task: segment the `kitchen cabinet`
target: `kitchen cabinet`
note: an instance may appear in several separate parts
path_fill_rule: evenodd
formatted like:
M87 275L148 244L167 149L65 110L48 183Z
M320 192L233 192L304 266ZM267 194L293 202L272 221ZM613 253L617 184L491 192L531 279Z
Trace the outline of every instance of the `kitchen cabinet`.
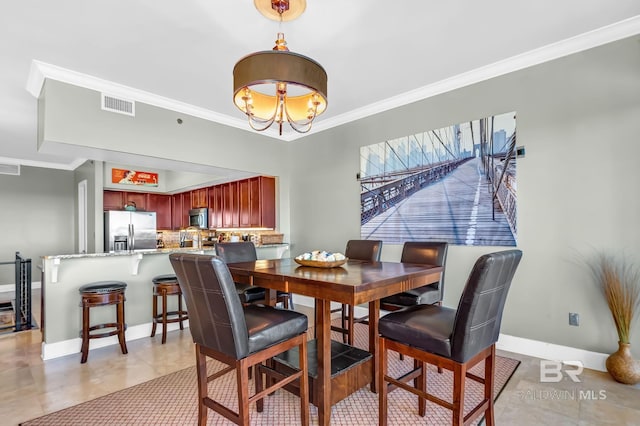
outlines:
M119 210L123 209L124 204L123 193L122 191L103 190L103 211L115 210Z
M156 211L157 226L156 224L157 229L162 229L167 230L172 229L172 195L149 193L147 200L147 211Z
M197 189L191 191L191 208L195 209L196 208L208 208L208 188L201 188Z
M252 226L251 221L251 187L249 178L238 182L239 225L241 227L248 227Z
M147 211L151 211L147 207L147 193L131 192L123 192L123 204L119 209L123 209L126 204L130 202L135 203L136 210Z
M223 201L222 186L220 185L210 187L208 191L209 201L209 228L219 228L223 227Z
M224 228L239 227L239 204L238 189L239 185L237 180L234 182L230 182L222 185L223 203L223 210L222 225Z
M263 176L253 178L249 179L249 191L250 195L249 210L249 227L262 227L275 229L275 209L276 205L275 196L275 178Z
M182 228L188 227L189 218L188 214L191 207L190 192L175 194L172 197L172 228L176 230Z

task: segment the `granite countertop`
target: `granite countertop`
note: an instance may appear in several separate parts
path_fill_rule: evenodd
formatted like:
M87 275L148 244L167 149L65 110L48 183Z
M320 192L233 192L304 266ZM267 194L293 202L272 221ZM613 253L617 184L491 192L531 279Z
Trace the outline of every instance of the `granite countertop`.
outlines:
M42 256L43 259L64 259L87 258L123 256L142 255L165 254L176 252L193 252L214 251L213 247L199 248L187 247L185 248L175 248L153 249L129 251L123 251L99 253L66 254L62 255L52 255Z
M166 254L177 252L214 252L214 246L205 246L202 248L187 247L181 248L178 247L174 248L152 249L129 251L108 252L102 253L88 253L74 254L50 255L42 256L43 259L66 259L89 258L104 257L141 255ZM256 249L264 248L288 246L288 243L278 243L274 244L256 245Z

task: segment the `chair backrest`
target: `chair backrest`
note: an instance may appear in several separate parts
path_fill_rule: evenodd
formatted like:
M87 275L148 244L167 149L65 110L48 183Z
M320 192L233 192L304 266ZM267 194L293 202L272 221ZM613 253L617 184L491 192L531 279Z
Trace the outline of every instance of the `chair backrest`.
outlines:
M219 243L215 244L216 255L222 258L225 263L248 262L257 260L257 254L255 246L253 242L229 242L227 243Z
M417 241L415 242L405 242L404 244L400 262L407 263L426 264L440 266L445 266L448 248L448 242L424 241ZM445 270L443 269L440 280L436 285L440 294L440 300L442 300L444 285Z
M345 250L345 256L350 259L368 261L380 261L382 242L381 240L348 240Z
M523 253L519 250L514 249L483 255L476 262L471 272L462 294L457 311L451 341L452 358L459 362L465 362L480 351L494 344L498 339L503 311L507 295L514 275Z
M174 253L169 256L171 264L175 272L186 303L189 319L190 331L194 342L206 347L228 355L236 359L244 358L249 352L249 344L247 327L243 308L231 275L225 263L220 257L216 256L181 253Z

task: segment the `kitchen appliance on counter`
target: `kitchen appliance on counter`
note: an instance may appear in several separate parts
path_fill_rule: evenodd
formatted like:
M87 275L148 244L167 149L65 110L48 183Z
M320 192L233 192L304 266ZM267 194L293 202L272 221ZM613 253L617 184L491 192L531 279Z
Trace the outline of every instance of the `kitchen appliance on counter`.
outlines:
M156 220L156 212L124 211L104 211L104 248L105 252L118 251L129 251L145 249L157 249Z
M189 227L195 227L201 229L208 229L208 208L198 208L189 210Z

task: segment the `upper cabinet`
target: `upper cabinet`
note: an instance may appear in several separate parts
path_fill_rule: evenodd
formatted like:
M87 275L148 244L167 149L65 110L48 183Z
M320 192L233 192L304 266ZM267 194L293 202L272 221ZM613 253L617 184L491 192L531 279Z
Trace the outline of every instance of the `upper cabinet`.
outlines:
M208 197L208 188L200 188L202 189L191 190L191 208L195 209L196 208L205 208L209 207L208 202L209 202Z
M147 211L154 211L157 213L156 218L157 222L156 225L157 229L163 229L165 230L172 229L172 195L163 194L149 193L147 201Z
M256 227L275 228L276 224L276 214L275 178L269 177L261 176L249 179L250 185L250 227Z
M172 228L177 230L183 228L187 227L189 224L189 211L191 208L191 195L189 192L172 195Z
M145 193L105 190L103 194L104 210L122 210L125 204L131 201L135 203L138 210L155 211L157 215L157 229L181 229L189 226L189 210L193 208L209 208L209 227L214 229L225 228L255 228L259 227L275 229L276 220L275 178L271 177L260 176L172 195L153 193Z
M119 191L105 190L103 193L103 210L107 211L110 210L119 210L123 209L124 205L124 201L123 192Z
M209 224L210 228L223 228L223 196L222 185L218 185L209 188L208 192L209 198Z
M230 182L222 185L223 204L222 213L222 228L232 228L239 227L239 194L238 192L239 182Z
M146 211L153 211L147 207L147 198L149 194L145 193L129 192L123 192L124 199L124 203L122 207L128 203L133 202L137 210Z

